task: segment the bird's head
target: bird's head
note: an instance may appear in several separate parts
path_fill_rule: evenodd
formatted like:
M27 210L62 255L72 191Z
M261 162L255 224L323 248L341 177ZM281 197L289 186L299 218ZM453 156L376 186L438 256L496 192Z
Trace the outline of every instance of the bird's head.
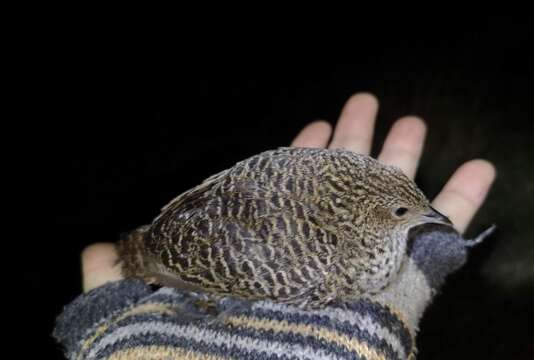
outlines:
M346 242L346 255L348 259L355 267L362 266L371 269L360 286L372 289L381 289L389 283L392 275L398 272L406 258L408 248L410 230L423 224L440 224L451 226L451 221L445 216L432 207L429 201L415 183L398 168L386 165L365 155L351 154L347 153L347 157L352 157L352 167L345 166L345 171L341 172L339 178L348 180L344 181L338 181L337 188L341 188L340 184L347 184L348 211L352 213L352 217L344 216L351 224L341 224L339 229L347 229L347 237L353 240ZM345 176L348 172L352 176Z
M362 178L354 183L353 192L360 195L356 202L359 213L364 215L361 221L366 224L369 231L384 237L389 237L393 234L398 238L406 238L409 230L417 226L432 223L453 226L448 217L433 208L426 197L413 181L402 172L399 168L382 164L369 158L366 165L361 173Z

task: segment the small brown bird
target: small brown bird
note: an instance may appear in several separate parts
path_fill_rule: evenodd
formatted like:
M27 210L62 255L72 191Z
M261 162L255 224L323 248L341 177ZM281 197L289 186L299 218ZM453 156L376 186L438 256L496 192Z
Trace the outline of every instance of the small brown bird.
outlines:
M348 301L379 292L387 286L399 271L406 255L408 233L411 228L426 223L451 224L448 218L436 211L415 184L397 168L379 163L371 157L344 150L297 148L280 148L251 157L207 179L198 186L180 195L163 208L160 215L149 225L137 229L117 244L125 276L142 278L149 282L209 293L213 297L231 296L247 300L269 299L306 308L319 308L335 300Z

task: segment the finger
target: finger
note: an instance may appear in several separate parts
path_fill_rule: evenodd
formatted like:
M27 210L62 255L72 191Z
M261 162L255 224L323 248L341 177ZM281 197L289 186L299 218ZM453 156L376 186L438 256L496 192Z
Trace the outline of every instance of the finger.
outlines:
M463 233L471 220L483 202L495 178L496 172L495 168L490 162L483 160L472 160L459 167L436 198L432 204L440 211L449 216L458 231Z
M416 170L422 153L426 131L426 126L423 120L417 117L409 116L400 119L394 123L385 141L380 154L378 160L386 164L393 165L401 168L406 175L411 178L415 177Z
M301 147L322 148L326 147L330 138L332 130L331 126L328 122L324 121L316 121L311 123L304 127L291 143L291 147Z
M122 279L120 268L120 265L117 265L117 261L118 257L114 245L110 243L99 243L88 246L82 253L82 262L83 290L86 292L102 285L107 282L114 281Z
M376 115L378 110L378 100L372 94L364 93L358 93L350 98L345 105L343 109L334 132L333 139L329 147L332 148L343 148L363 154L369 154L371 147Z

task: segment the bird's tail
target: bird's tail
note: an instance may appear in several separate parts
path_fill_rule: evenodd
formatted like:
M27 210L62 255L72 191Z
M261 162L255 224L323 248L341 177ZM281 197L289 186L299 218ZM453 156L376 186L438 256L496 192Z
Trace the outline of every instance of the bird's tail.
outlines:
M154 279L150 276L151 272L149 269L149 258L146 253L145 236L150 226L146 225L138 228L128 233L122 235L116 246L122 270L122 275L126 278L137 278L142 279L149 283L154 282Z

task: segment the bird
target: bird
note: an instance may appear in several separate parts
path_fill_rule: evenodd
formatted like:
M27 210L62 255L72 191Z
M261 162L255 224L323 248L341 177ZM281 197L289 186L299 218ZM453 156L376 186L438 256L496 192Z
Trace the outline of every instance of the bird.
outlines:
M344 149L330 149L282 147L252 156L206 179L199 185L181 194L166 205L151 223L140 227L122 237L116 245L124 277L141 278L148 283L174 287L204 294L213 299L230 297L247 301L269 300L308 309L317 309L337 301L347 302L380 293L397 277L407 257L408 235L413 228L426 224L453 226L449 218L435 209L417 185L397 167L384 164L369 156ZM472 241L470 245L481 242L481 237Z

